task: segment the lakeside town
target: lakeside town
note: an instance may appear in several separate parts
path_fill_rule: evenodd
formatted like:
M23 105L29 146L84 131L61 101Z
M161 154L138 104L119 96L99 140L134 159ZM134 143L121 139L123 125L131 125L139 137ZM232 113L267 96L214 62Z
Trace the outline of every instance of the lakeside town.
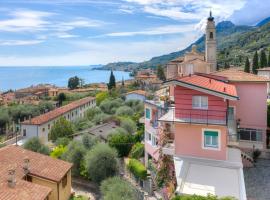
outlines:
M60 87L49 84L42 84L12 91L7 91L0 94L0 199L7 200L143 200L250 200L269 200L270 174L270 106L269 102L270 86L270 50L263 47L252 52L252 56L246 57L243 66L224 63L224 67L219 65L215 19L211 11L206 19L204 52L200 51L194 43L185 54L153 68L138 69L131 72L135 76L129 80L116 81L113 67L106 83L87 84L76 76L67 79L67 87Z

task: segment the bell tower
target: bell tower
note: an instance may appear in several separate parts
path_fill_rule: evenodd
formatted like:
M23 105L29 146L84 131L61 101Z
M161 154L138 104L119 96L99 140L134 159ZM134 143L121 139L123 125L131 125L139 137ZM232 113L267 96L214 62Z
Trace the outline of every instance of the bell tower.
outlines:
M212 17L212 13L210 10L210 15L207 20L206 32L205 37L205 53L206 63L207 61L210 65L210 68L211 72L214 71L216 71L217 67L216 50L217 49L216 44L216 33L214 17Z

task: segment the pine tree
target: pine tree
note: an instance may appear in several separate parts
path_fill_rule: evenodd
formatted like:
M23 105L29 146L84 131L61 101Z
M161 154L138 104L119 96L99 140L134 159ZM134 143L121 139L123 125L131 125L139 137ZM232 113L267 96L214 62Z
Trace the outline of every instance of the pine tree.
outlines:
M109 82L107 85L109 90L111 90L111 89L116 87L115 77L113 73L113 70L111 70L111 72Z
M253 58L252 72L255 74L257 74L258 64L258 54L256 50Z
M165 75L164 70L161 65L158 65L157 70L157 76L160 80L165 81L166 80L166 76Z
M267 58L264 50L262 50L260 54L260 68L266 67L267 65Z
M268 67L270 67L270 49L269 49L268 62Z
M246 59L244 71L248 73L250 73L250 63L248 57L246 57Z

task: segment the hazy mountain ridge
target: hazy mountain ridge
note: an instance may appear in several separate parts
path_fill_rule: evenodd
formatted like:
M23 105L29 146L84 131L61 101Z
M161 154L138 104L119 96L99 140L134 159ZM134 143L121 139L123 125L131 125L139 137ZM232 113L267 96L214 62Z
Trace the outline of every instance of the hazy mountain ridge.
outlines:
M262 48L270 48L270 17L265 19L260 22L255 26L236 25L229 21L225 21L218 23L216 27L217 35L218 61L218 65L223 66L226 62L234 65L243 65L245 60L244 58L247 56L252 56L255 50L259 50ZM147 61L139 63L129 62L122 62L110 63L99 69L111 69L113 66L113 69L118 70L131 71L138 68L154 68L158 65L163 65L167 63L171 60L183 55L185 52L190 51L193 44L197 45L197 50L203 52L204 50L205 36L203 36L183 50L160 56L154 57Z

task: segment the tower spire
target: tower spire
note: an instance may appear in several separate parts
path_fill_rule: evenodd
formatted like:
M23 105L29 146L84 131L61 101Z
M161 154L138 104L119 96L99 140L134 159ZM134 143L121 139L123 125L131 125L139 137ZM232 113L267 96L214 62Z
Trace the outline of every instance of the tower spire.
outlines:
M212 17L212 11L210 9L210 15L209 13L208 21L213 21L214 19L214 17Z

